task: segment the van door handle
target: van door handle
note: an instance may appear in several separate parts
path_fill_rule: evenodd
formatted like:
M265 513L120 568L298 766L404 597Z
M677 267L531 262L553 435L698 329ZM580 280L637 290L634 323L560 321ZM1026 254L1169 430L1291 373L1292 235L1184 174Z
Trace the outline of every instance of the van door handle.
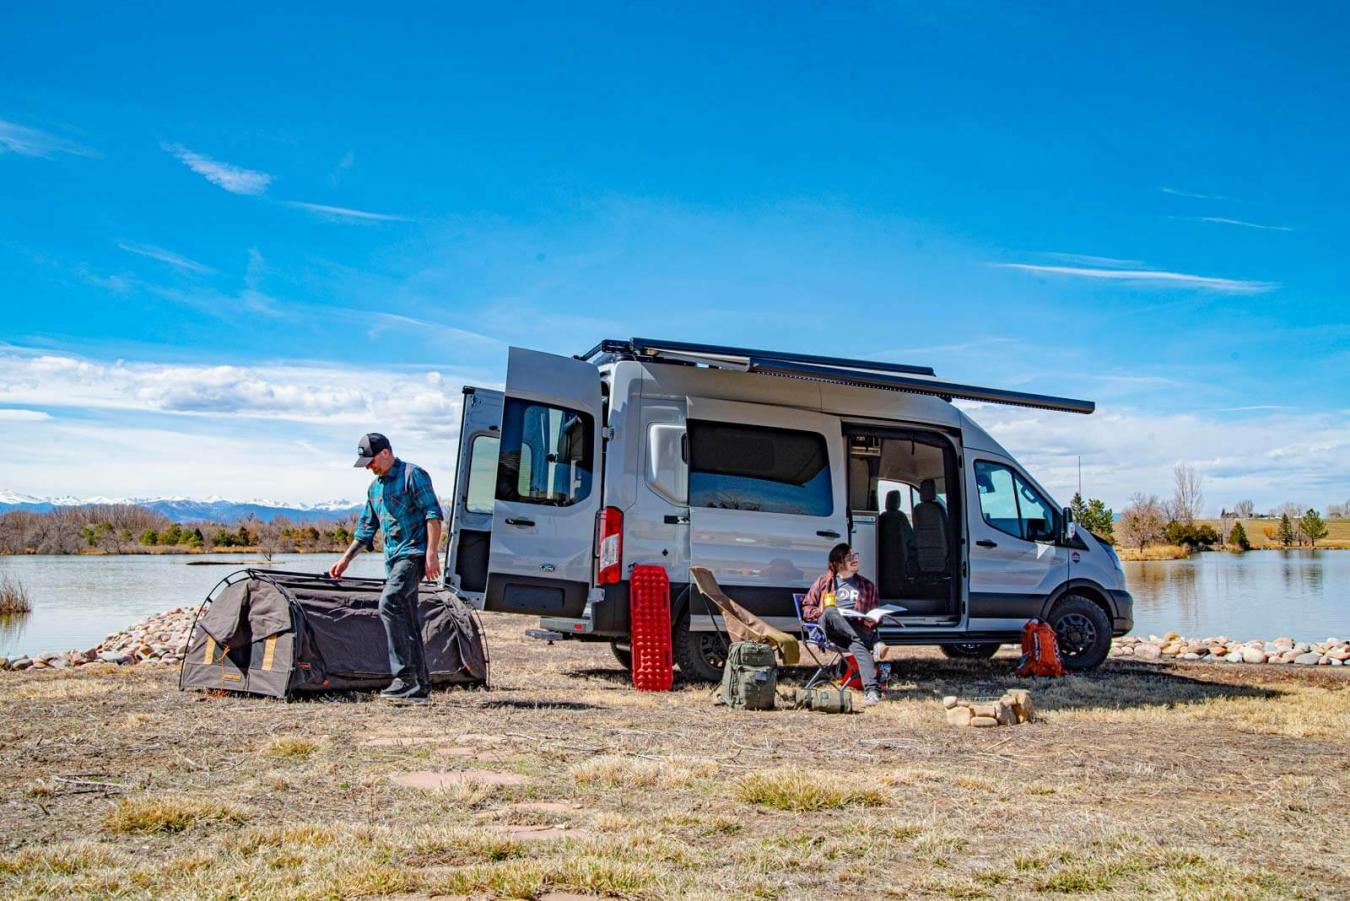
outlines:
M505 523L509 525L524 527L531 527L535 526L535 522L533 520L524 518L505 518Z
M976 542L977 545L983 547L992 548L997 547L997 543L991 540L983 539Z
M668 514L664 516L664 523L677 525L682 524L689 524L689 516Z
M832 530L819 530L815 533L821 537L828 538L832 538L836 539L840 537L840 533Z

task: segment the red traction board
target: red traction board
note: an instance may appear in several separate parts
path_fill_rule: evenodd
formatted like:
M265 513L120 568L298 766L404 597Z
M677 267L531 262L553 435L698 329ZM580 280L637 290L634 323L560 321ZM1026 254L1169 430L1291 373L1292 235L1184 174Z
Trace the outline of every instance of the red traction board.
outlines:
M630 578L630 623L632 670L634 685L639 691L669 691L673 684L673 662L671 642L670 593L668 577L664 567L653 565L640 565L633 568Z

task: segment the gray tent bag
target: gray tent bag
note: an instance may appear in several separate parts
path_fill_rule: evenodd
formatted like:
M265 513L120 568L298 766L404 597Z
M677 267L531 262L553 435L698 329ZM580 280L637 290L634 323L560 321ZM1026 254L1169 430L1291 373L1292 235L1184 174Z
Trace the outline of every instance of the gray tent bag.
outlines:
M247 569L229 575L206 597L191 630L180 674L180 689L225 690L283 698L302 693L383 688L392 681L385 631L377 609L384 580L348 578L334 580L324 575ZM476 613L446 589L426 582L419 589L418 601L427 663L433 685L487 685L488 657L482 626Z

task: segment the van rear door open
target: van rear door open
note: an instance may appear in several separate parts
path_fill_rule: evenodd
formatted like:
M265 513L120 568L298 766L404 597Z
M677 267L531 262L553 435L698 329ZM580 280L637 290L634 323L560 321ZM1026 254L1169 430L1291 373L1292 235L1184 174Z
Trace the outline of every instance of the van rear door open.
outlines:
M501 391L466 386L464 390L456 482L448 551L445 571L448 584L461 598L481 608L487 578L503 395Z
M601 502L601 430L604 425L600 373L594 365L575 359L512 347L509 354L493 509L491 546L484 608L488 610L576 618L583 614L592 579L594 535Z

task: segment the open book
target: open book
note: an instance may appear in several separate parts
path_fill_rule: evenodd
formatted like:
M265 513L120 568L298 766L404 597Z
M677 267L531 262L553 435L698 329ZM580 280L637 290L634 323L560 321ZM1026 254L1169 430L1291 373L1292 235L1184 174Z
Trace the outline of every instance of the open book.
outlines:
M851 608L837 608L840 614L847 618L866 620L875 625L882 619L889 617L896 618L900 614L904 613L906 608L892 604L877 606L866 613L860 613Z

